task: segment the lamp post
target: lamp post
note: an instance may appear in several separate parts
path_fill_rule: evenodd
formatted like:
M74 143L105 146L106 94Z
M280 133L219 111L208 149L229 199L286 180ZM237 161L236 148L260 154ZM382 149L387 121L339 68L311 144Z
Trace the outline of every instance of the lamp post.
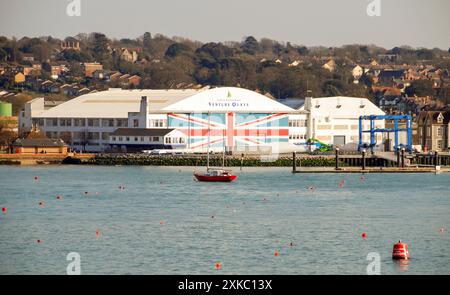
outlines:
M366 166L366 149L362 149L362 170L365 170Z
M339 148L336 148L335 151L335 170L339 170Z

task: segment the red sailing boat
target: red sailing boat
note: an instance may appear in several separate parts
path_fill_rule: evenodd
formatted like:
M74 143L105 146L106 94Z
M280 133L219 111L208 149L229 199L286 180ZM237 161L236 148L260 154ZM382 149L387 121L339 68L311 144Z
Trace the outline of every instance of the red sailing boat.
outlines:
M207 168L205 173L195 171L194 174L195 178L199 181L206 182L231 182L237 179L237 175L233 175L231 170L225 170L224 168L225 156L225 147L223 151L222 169L214 169L209 167L209 159L210 155L209 146L210 139L209 134L209 128L210 124L208 124L208 139L207 162ZM210 114L208 114L208 118L210 118Z

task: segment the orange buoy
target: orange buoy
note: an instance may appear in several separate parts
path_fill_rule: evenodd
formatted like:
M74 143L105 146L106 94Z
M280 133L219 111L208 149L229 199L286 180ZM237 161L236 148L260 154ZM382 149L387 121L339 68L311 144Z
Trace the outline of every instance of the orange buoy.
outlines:
M363 237L361 238L366 238L367 236L367 235L364 231L361 236Z
M5 207L3 207L2 210L3 213L6 213L8 209Z
M164 221L160 221L160 225L164 225L166 223Z
M276 257L278 257L280 254L278 250L275 250L274 255Z
M100 238L101 234L101 231L97 229L96 232L96 237L99 238Z
M217 262L215 266L217 270L219 270L221 266L220 262Z
M410 257L409 251L408 248L408 244L404 243L399 240L398 243L394 244L393 249L392 258L395 259L409 259Z

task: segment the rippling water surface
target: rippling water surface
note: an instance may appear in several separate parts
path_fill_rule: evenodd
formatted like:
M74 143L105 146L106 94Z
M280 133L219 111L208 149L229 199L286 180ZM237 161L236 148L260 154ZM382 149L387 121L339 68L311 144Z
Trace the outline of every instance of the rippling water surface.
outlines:
M291 174L289 168L244 168L236 182L225 184L194 182L191 167L84 167L78 166L15 167L0 166L0 206L8 208L7 213L0 213L0 274L65 274L67 265L66 256L69 252L79 252L82 274L361 274L365 274L368 263L366 257L369 252L378 252L381 257L381 274L450 274L450 174L369 174L363 181L358 174ZM408 243L412 258L407 264L391 261L392 245L400 239ZM221 263L221 270L215 270L216 261ZM365 239L360 235L364 232L368 234ZM343 179L346 183L340 188Z

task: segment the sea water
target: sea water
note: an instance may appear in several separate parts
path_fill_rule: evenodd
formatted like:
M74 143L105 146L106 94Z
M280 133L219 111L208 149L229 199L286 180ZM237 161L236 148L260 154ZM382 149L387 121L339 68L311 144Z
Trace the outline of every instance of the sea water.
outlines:
M238 178L234 183L201 183L193 180L192 167L158 167L44 166L22 167L0 166L0 207L8 209L0 214L0 274L65 274L70 261L66 260L68 253L75 252L80 255L81 274L366 274L368 265L374 260L367 260L368 254L373 252L380 256L380 274L450 274L450 174L367 174L363 177L359 174L292 174L289 168L235 168ZM399 240L408 243L411 258L407 263L391 260L393 244ZM219 261L220 269L215 268Z

